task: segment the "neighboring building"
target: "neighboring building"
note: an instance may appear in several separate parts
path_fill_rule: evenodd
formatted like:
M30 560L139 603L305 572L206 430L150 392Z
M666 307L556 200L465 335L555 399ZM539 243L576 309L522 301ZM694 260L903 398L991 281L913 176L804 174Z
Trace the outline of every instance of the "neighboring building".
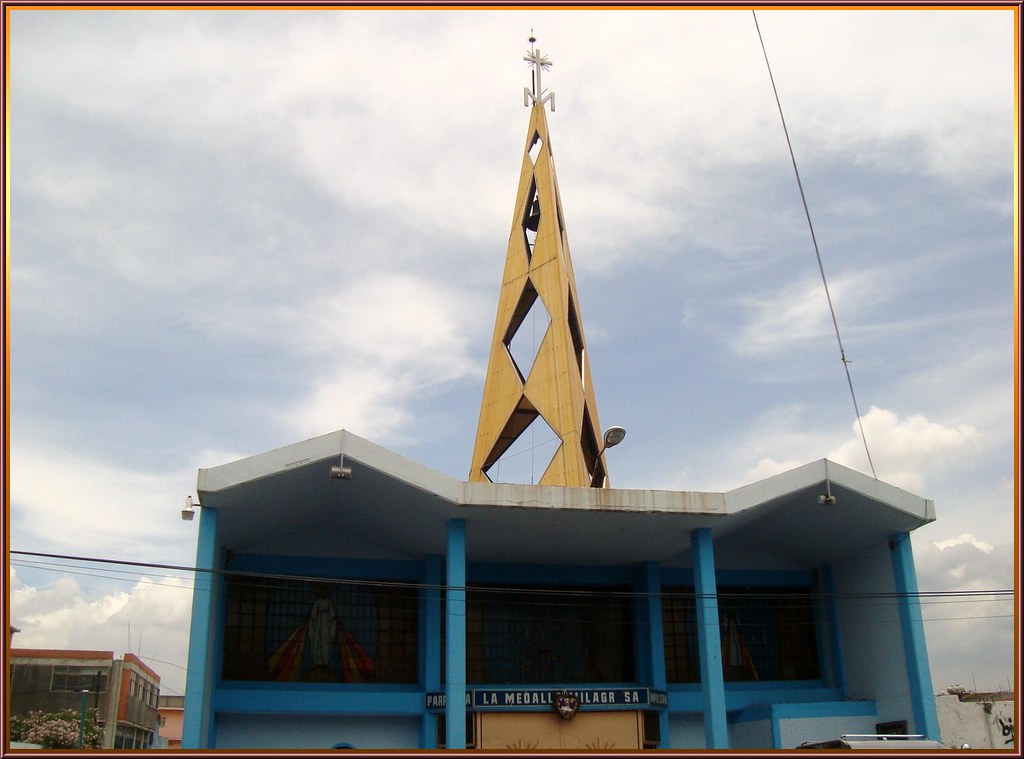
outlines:
M184 712L184 696L167 696L161 695L158 702L159 722L159 748L177 749L181 748L182 729Z
M54 712L69 709L79 712L83 704L83 692L87 692L86 708L96 710L97 718L104 728L103 748L148 748L153 745L158 722L157 703L161 678L135 655L127 652L120 660L110 651L28 649L11 649L9 658L10 668L10 690L8 696L11 714L26 714L33 711Z
M936 697L937 714L943 742L956 748L966 744L973 749L1015 749L1015 692L976 693L959 688L951 688Z
M533 102L469 482L448 477L343 430L198 472L200 517L182 746L187 749L423 748L471 746L484 749L787 748L848 733L909 732L939 739L909 532L934 520L933 502L823 459L726 493L610 488L604 452L617 438L601 434L551 149L539 74L550 62L531 50L536 89L525 93ZM554 438L534 485L506 481L509 455L524 441L535 451L531 428ZM540 343L524 350L520 327L537 311Z

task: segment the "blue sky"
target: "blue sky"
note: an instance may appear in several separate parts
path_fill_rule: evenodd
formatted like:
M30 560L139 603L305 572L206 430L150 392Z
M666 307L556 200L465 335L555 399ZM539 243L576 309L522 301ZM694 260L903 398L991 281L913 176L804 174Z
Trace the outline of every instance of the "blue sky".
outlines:
M607 455L613 486L722 491L825 457L869 473L825 295L756 28L749 11L533 11L14 11L10 12L9 209L11 468L11 549L189 565L194 561L196 525L177 518L185 494L194 494L197 470L343 428L460 479L468 472L528 116L522 102L530 29L554 64L543 83L557 95L549 123L601 421L628 428L627 440ZM1008 11L763 11L757 14L789 129L878 478L935 501L938 520L913 535L922 591L1013 587L1014 16ZM14 556L11 605L17 645L135 650L155 661L168 692L182 692L190 598L187 579L35 567ZM1000 687L1013 672L1012 603L931 605L926 626L935 686Z

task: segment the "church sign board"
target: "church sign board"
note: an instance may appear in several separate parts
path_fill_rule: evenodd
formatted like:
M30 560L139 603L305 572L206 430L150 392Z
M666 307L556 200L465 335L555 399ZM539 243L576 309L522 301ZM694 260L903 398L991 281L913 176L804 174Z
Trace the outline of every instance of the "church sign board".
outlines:
M541 708L552 708L560 695L570 694L578 700L580 710L597 709L611 710L654 709L668 708L668 693L645 688L631 688L547 689L479 689L466 691L466 707L474 711L487 710L523 710ZM446 705L446 694L442 692L426 693L426 709L431 710L443 710Z

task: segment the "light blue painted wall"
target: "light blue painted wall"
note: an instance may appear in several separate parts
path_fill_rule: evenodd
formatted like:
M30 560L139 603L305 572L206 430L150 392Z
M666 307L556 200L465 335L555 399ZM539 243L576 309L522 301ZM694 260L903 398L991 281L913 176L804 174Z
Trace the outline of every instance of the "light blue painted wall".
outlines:
M876 717L871 715L815 718L779 719L777 733L781 744L775 748L789 749L794 748L804 742L832 740L838 739L842 734L864 733L869 734L875 732Z
M288 556L254 553L237 553L232 556L230 569L237 571L290 575L301 577L312 575L333 578L351 578L370 577L378 579L413 580L421 576L423 564L417 561L377 559L353 559L310 556Z
M182 748L192 749L209 747L215 739L211 726L210 711L217 658L215 651L218 601L217 589L222 586L216 573L209 571L197 571L194 578L185 707L183 717ZM201 507L196 560L197 569L213 570L219 568L218 517L217 509Z
M818 621L820 657L829 682L845 697L847 690L844 651L833 570L831 566L826 566L821 569L820 591L827 597L818 609Z
M466 722L467 718L465 709L467 664L466 659L466 525L464 520L449 520L447 531L446 577L446 626L445 689L446 695L445 726L446 744L448 748L465 750Z
M705 720L706 748L728 749L728 733L726 719L726 707L720 638L716 577L712 532L709 528L701 528L691 532L691 543L694 565L694 581L701 683Z
M837 613L841 638L844 645L843 663L849 699L876 701L879 721L906 720L912 725L913 715L900 617L899 604L894 595L879 597L850 597L865 594L895 594L896 588L890 549L886 542L832 566L837 595Z
M424 563L423 583L427 586L421 594L420 611L420 650L421 682L427 692L440 692L442 688L440 667L441 657L441 606L443 578L442 556L427 556ZM420 748L435 748L437 744L437 720L434 714L424 713L421 723Z
M754 749L758 750L769 749L794 748L805 741L828 740L837 738L844 733L860 733L873 731L876 710L873 702L833 701L829 702L791 703L778 703L754 705L730 715L730 739L732 748Z
M729 724L729 732L730 748L739 750L748 749L768 749L772 747L772 736L771 721L766 719L752 721L734 722Z
M469 582L513 581L528 584L551 582L558 575L548 566L463 565L465 574L458 576L458 561L454 562L455 575L445 578L442 557L433 557L425 562L302 558L266 555L236 557L234 567L252 571L423 580L433 585L446 580L457 587ZM368 726L391 724L378 720L403 714L417 722L417 733L410 742L401 744L402 748L433 747L436 721L432 715L422 715L422 692L412 685L404 694L384 688L335 695L334 714L361 712L360 722ZM252 700L254 696L267 696L270 690L263 684L232 684L215 692L218 712L232 716L226 724L235 731L241 711L290 711L296 716L317 711L316 694L297 684L287 686L297 690L282 700L283 691L261 705ZM702 748L706 747L703 695L701 685L671 687L671 714L662 715L662 748ZM754 705L798 701L831 701L841 697L837 690L827 687L824 681L793 683L731 683L726 686L721 714ZM639 590L664 585L693 583L695 572L691 569L663 569L653 565L625 567L573 567L570 575L574 584L628 584ZM738 584L811 585L814 572L763 572L715 570L712 545L702 545L699 552L705 563L698 573L710 573L712 587ZM656 656L649 647L660 634L660 629L649 629L639 644L643 648L638 675L645 686L662 687L654 670ZM437 613L431 604L421 605L421 642L424 655L440 643L437 628L426 624L426 618ZM891 558L886 554L882 567L889 567L889 576L879 572L877 556L865 561L871 576L860 585L874 587L881 581L893 586ZM438 661L425 662L420 674L427 682L426 691L447 690L438 678ZM849 585L864 568L855 561L834 571L838 587L845 577ZM465 538L456 526L449 538L456 558L465 555ZM638 604L638 614L645 627L661 616L646 604ZM748 735L753 728L736 728L730 719L722 742L730 741L732 735ZM216 747L227 747L233 733L225 737L217 734ZM273 702L293 704L290 709L274 709ZM708 645L709 658L721 653L716 646ZM859 647L872 656L871 642ZM219 719L212 727L218 731L223 726ZM332 737L331 745L347 739ZM900 640L898 628L892 632Z
M703 713L697 714L670 714L668 719L669 725L669 746L673 749L706 749Z
M900 617L914 719L907 732L922 734L932 740L940 740L934 692L931 679L915 568L909 533L898 533L891 538L893 568L899 597Z
M656 562L646 562L643 569L642 591L646 593L646 603L639 605L645 607L647 636L644 647L648 650L647 662L649 667L647 681L650 687L658 691L667 692L665 668L663 621L661 594L660 570ZM667 709L658 713L660 740L657 748L667 748L669 731Z
M257 715L255 714L217 714L218 749L328 749L340 742L350 743L357 749L408 749L417 747L420 729L420 719L413 717L309 715L296 714Z
M281 683L248 683L243 685L217 689L212 710L219 713L283 714L320 713L364 715L421 715L424 709L424 698L422 692L410 688L364 685Z

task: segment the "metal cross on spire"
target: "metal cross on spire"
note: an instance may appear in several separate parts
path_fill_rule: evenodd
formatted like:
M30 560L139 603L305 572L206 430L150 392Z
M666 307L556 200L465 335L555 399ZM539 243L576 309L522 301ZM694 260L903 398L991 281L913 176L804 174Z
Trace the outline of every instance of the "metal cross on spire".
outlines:
M552 62L545 56L541 55L539 48L535 50L533 45L536 41L531 29L530 44L530 49L524 60L533 67L532 78L532 89L524 87L524 106L529 106L531 102L542 105L550 99L551 111L555 111L555 98L553 92L546 94L541 83L541 73L552 66Z

